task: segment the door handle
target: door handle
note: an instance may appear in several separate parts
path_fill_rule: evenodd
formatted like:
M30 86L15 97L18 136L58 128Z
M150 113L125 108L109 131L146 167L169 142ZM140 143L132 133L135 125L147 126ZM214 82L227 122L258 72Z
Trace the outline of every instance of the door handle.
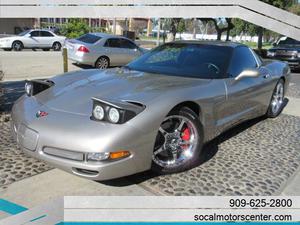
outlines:
M265 74L263 77L266 79L268 79L270 76L270 74Z

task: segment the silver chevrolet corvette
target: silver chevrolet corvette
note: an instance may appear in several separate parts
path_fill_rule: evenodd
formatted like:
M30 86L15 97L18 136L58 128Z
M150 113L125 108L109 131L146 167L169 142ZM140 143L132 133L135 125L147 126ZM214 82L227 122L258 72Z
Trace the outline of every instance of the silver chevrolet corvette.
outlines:
M151 169L162 174L180 172L191 168L198 163L203 144L211 140L224 131L244 121L263 115L273 118L280 114L284 106L284 97L290 81L290 70L286 62L261 60L250 48L241 44L229 42L210 42L180 41L166 44L156 48L123 67L103 71L95 70L87 70L68 73L45 80L37 80L27 81L25 86L26 94L17 100L12 110L12 132L22 150L26 153L76 175L96 180L106 180L126 176Z

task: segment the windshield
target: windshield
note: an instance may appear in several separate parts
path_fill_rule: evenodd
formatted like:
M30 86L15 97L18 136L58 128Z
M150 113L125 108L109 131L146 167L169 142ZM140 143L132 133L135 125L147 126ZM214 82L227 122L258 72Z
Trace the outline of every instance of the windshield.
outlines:
M145 54L126 66L130 69L144 72L164 74L176 76L211 79L223 78L226 73L229 62L232 52L232 47L202 44L176 43L168 43L157 48Z
M77 39L78 40L85 43L92 44L93 44L100 40L101 38L102 37L91 34L86 34L82 36Z
M295 40L290 38L287 38L287 39L279 41L278 45L300 45L300 41Z
M23 36L30 32L30 30L25 30L27 31L24 31L18 34L19 36Z

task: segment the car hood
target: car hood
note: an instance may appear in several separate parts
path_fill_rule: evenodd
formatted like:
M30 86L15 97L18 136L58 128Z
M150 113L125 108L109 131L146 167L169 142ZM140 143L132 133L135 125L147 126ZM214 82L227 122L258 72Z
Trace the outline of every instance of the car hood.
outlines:
M10 40L12 38L18 37L15 35L6 35L8 36L4 36L0 37L0 40Z
M86 115L90 115L92 108L92 97L115 102L127 101L140 103L146 105L150 104L158 97L169 94L178 90L184 90L184 89L206 84L210 82L210 80L206 80L191 78L186 78L133 71L117 68L104 71L94 70L88 70L75 72L55 77L51 79L55 84L53 87L43 92L36 96L36 99L41 103L52 109L72 113Z

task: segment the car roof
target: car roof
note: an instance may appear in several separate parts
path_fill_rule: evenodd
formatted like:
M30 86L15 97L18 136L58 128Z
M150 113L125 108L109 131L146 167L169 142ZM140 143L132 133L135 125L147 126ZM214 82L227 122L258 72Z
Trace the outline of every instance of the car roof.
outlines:
M180 41L175 41L171 43L175 43L190 44L196 44L207 45L222 46L234 48L241 46L245 46L248 47L245 45L240 43L228 41L219 41L215 40L211 41L203 40L182 40Z
M127 38L123 36L110 34L97 32L92 32L94 33L88 33L91 34L104 38L122 38L130 40L130 39Z
M49 29L30 29L26 31L31 31L29 32L34 31L46 31L54 33Z

